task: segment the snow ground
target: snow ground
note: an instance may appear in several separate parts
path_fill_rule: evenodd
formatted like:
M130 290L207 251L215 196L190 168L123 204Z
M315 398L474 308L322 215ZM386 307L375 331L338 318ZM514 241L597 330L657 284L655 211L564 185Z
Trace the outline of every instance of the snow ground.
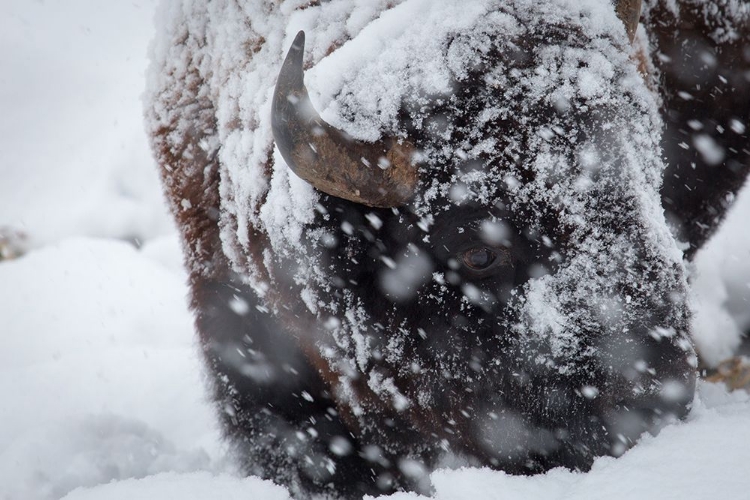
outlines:
M22 229L30 235L33 251L21 259L0 264L0 500L176 498L182 499L243 498L270 500L289 498L286 490L257 478L238 478L224 458L218 432L203 390L202 375L185 298L187 292L177 239L162 202L158 181L142 129L141 104L146 48L152 33L153 0L102 5L94 0L46 1L4 0L0 6L0 40L7 49L0 53L0 224ZM689 421L666 428L658 438L647 438L619 459L601 458L590 473L578 474L558 469L532 479L479 469L435 472L432 477L438 499L676 498L747 497L750 487L750 397L743 393L727 394L719 387L704 383ZM718 360L731 350L739 331L750 327L750 232L745 228L750 210L750 190L744 190L722 231L696 260L697 339L707 358ZM421 498L402 493L392 498Z

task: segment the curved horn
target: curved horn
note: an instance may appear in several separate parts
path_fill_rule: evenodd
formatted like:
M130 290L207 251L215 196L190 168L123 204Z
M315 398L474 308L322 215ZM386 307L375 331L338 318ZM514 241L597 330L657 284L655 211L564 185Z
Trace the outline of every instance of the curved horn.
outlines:
M272 131L280 153L290 168L300 177L322 192L358 203L376 207L392 207L404 204L413 196L418 180L418 172L412 161L414 147L407 140L399 143L394 139L387 138L375 143L357 141L323 121L312 105L303 81L303 59L305 38L304 31L299 31L287 55L280 72L274 94L272 108Z
M641 0L615 0L616 4L616 13L625 26L629 38L632 43L639 21L641 10Z

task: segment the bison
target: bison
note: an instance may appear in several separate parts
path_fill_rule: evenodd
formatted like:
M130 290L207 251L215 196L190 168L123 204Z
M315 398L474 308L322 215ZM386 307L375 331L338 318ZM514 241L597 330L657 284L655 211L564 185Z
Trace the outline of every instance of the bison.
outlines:
M319 495L347 498L403 490L429 491L428 471L440 466L483 465L515 474L535 474L558 466L587 471L596 456L622 454L642 435L686 415L693 397L697 360L690 338L686 263L712 233L750 169L746 122L750 114L750 33L747 4L734 0L720 2L647 0L641 17L640 0L449 0L285 1L177 0L162 5L146 97L147 123L168 200L182 238L197 329L211 384L212 397L226 436L244 471L281 482L300 498Z

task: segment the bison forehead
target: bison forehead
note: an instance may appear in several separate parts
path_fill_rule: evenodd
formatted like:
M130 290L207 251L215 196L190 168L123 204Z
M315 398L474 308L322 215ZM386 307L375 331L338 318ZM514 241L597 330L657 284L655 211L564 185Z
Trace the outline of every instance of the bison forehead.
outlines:
M434 5L427 2L407 2L385 13L358 36L315 65L308 73L308 87L323 109L323 116L355 137L374 141L381 130L398 131L401 126L399 115L402 102L423 103L431 96L453 96L457 82L464 80L479 66L489 66L485 84L505 92L494 96L509 101L525 99L532 103L555 87L560 87L560 97L570 98L577 93L589 97L608 93L615 67L623 62L624 29L606 2L532 2L517 0L465 3L449 1ZM514 58L521 62L530 58L536 63L531 72L512 70ZM585 61L586 69L579 66L579 61Z
M372 140L384 133L402 135L418 134L423 186L414 203L416 211L427 217L452 206L454 201L477 201L491 207L500 192L512 192L515 210L553 210L566 216L566 223L586 227L586 204L580 200L588 197L595 177L601 189L612 191L605 183L628 192L647 190L653 202L663 166L658 154L660 124L655 99L636 70L617 35L622 28L608 6L584 2L577 9L554 2L479 2L468 7L449 2L424 12L425 22L409 29L394 20L405 14L397 8L389 11L359 35L308 71L309 87L324 109L323 116L355 137ZM407 2L402 8L419 9L419 2Z

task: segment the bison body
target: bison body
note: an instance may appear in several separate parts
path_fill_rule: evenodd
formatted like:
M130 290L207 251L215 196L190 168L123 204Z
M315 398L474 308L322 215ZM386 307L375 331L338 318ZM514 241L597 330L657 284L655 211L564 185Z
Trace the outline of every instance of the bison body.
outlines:
M151 71L148 120L167 195L183 238L197 327L224 430L245 471L285 483L299 497L320 493L349 498L403 489L429 490L426 474L435 467L470 463L528 475L559 466L586 470L597 455L621 455L641 436L685 415L692 401L697 360L690 341L684 249L689 257L709 236L750 167L746 145L748 54L747 14L740 5L723 17L697 2L680 3L683 13L651 1L645 8L646 31L633 35L639 2L506 0L467 2L384 1L350 2L183 2L165 3ZM688 67L681 59L694 45L707 63ZM674 238L662 205L679 234Z

